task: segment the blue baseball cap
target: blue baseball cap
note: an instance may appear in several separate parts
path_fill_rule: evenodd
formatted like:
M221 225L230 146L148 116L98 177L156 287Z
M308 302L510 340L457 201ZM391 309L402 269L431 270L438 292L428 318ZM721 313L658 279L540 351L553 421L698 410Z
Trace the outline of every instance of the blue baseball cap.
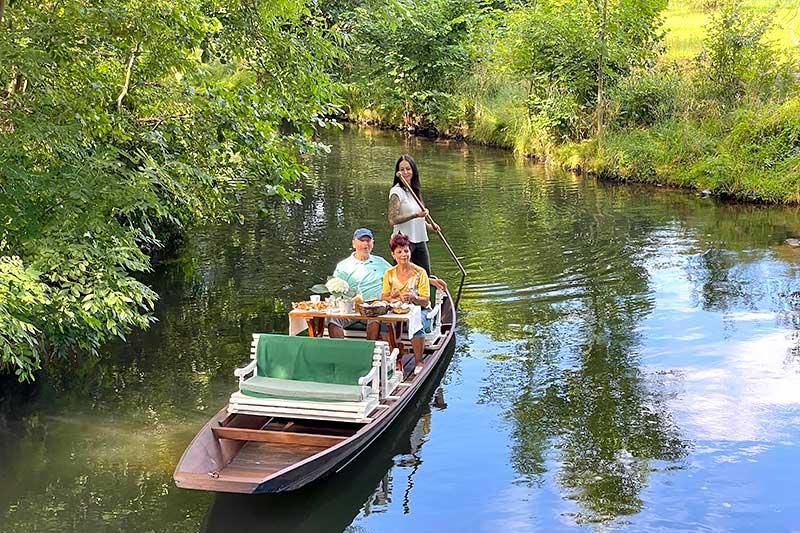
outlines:
M353 237L354 240L360 239L364 237L369 237L370 239L374 239L373 234L370 229L364 228L359 228L355 230Z

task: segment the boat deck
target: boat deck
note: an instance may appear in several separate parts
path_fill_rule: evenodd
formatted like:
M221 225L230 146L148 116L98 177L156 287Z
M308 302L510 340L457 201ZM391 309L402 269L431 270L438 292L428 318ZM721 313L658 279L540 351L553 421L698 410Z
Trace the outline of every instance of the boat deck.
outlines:
M289 447L281 443L255 442L249 442L244 445L233 459L219 473L221 478L228 478L232 476L241 477L253 477L262 478L266 475L274 473L325 450L328 446L293 445Z

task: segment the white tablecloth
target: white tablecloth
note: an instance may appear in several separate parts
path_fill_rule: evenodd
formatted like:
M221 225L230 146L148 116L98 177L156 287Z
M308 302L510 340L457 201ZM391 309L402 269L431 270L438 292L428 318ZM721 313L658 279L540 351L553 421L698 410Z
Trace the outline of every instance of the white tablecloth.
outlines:
M418 331L422 329L422 325L421 310L420 306L412 305L410 312L404 315L391 314L383 315L385 317L406 318L408 326L406 329L409 333L409 337ZM304 331L308 328L306 317L298 316L294 316L289 314L289 335L297 335ZM328 313L325 318L341 318L347 316L337 313Z

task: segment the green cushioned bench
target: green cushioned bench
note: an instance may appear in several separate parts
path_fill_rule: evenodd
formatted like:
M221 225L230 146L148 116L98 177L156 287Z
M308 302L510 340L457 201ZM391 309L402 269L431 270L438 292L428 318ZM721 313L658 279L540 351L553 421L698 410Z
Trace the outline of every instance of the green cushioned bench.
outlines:
M362 401L366 399L361 386L324 383L309 381L287 380L258 376L254 376L241 383L240 392L245 395L261 398L278 398L323 401Z
M352 340L264 334L254 334L252 362L247 366L234 372L240 379L239 391L233 394L229 403L229 412L337 420L364 420L379 403L381 361L386 361L387 344L380 341Z

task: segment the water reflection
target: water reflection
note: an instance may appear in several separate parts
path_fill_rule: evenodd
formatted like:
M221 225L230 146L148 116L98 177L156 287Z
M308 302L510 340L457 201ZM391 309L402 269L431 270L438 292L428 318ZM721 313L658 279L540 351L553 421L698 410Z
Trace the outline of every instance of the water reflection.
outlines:
M297 521L300 527L368 529L561 530L576 527L647 529L786 530L800 509L795 497L779 485L796 483L800 377L800 250L782 243L800 234L800 210L728 205L665 189L600 183L528 164L499 151L362 130L331 134L332 153L313 162L314 174L302 184L303 203L269 207L266 217L256 218L261 200L243 199L244 223L202 228L192 235L181 258L164 266L149 280L162 297L155 327L107 350L102 358L51 366L33 398L0 399L0 522L3 530L196 530L204 522L211 531L240 521L249 528L262 529ZM364 225L376 231L375 253L387 256L386 197L396 156L406 151L416 155L428 204L470 273L461 303L455 356L443 381L449 406L440 416L426 414L380 446L366 464L296 497L240 499L174 489L170 471L195 431L225 402L234 382L231 370L245 362L251 332L285 332L290 302L307 296L307 288L324 279L348 252L353 228ZM442 246L433 241L431 251L435 271L451 281L458 277Z
M484 401L505 401L508 405L506 416L512 426L512 463L524 481L534 486L541 486L549 469L558 468L558 480L568 498L575 500L583 509L575 514L578 521L601 521L639 512L644 504L639 494L647 487L649 475L663 461L679 464L690 448L674 421L656 376L649 376L640 369L636 348L638 340L628 310L613 309L622 315L610 314L601 305L599 313L585 315L585 321L555 335L557 328L516 346L512 357L494 374L490 375L483 390ZM552 338L584 338L578 345L554 343ZM514 387L503 387L499 382L510 382Z
M638 326L654 307L647 267L640 251L648 247L650 236L663 222L664 213L642 212L622 190L592 188L584 182L569 183L569 188L538 182L539 192L505 198L509 210L525 212L524 203L542 206L535 217L509 220L500 235L526 235L525 242L501 240L499 248L519 262L498 261L490 284L474 278L465 307L481 309L469 314L468 324L492 335L495 340L520 339L503 354L493 354L495 359L504 359L506 364L494 366L485 379L481 401L503 405L511 427L513 465L527 483L541 487L548 471L555 467L565 496L579 503L578 521L601 521L636 513L644 506L639 494L647 486L648 474L656 461L676 461L687 455L688 443L682 438L666 404L640 367ZM498 236L498 227L491 226L485 232Z

